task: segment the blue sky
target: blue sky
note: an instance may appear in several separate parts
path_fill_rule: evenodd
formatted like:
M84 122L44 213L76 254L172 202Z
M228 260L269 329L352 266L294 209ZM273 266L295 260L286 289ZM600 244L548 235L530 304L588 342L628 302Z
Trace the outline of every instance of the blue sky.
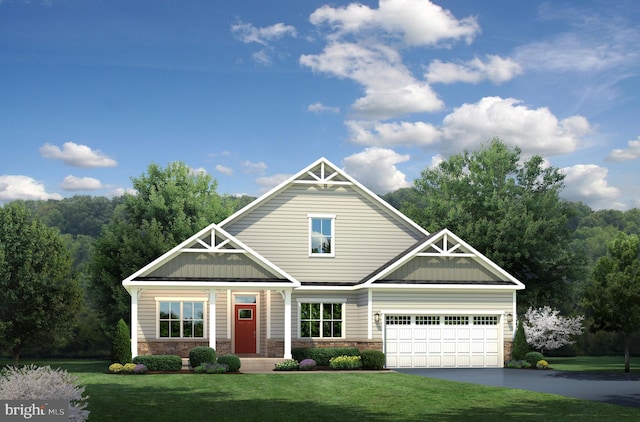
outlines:
M411 185L425 168L465 149L472 150L495 136L522 149L524 158L538 153L566 173L564 198L585 203L595 209L640 207L640 1L464 1L388 0L359 2L300 0L242 1L0 0L0 203L16 199L58 199L78 194L114 196L131 189L131 177L141 176L152 162L162 166L178 160L217 179L219 193L259 195L323 155L374 191L381 194Z

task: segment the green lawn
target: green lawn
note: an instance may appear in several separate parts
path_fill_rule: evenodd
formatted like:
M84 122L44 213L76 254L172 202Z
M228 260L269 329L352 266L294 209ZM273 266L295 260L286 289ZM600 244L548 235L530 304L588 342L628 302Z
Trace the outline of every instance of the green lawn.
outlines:
M624 356L618 356L613 357L609 356L601 357L583 356L573 357L551 358L546 359L551 367L556 370L575 371L603 372L624 373ZM630 369L631 373L636 373L640 372L640 357L631 357L630 362Z
M607 419L640 420L640 409L598 403L539 393L451 382L392 372L364 372L197 375L193 374L133 375L105 375L107 361L43 361L41 362L64 368L78 376L86 388L85 393L89 395L90 421L256 421L344 421L507 420L598 420Z

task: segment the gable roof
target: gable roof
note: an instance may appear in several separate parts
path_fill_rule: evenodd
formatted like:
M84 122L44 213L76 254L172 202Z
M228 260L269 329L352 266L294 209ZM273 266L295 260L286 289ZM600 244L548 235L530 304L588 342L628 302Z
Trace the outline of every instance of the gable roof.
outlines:
M219 223L219 227L226 227L238 220L253 210L277 195L292 185L298 184L331 186L336 185L351 186L405 225L410 227L425 236L429 236L429 232L382 199L376 194L350 176L337 166L324 157L322 157L314 162L275 187L257 199Z
M161 286L176 286L175 280L169 280L165 277L159 277L147 276L155 270L168 263L173 259L183 253L226 254L242 254L274 276L266 280L247 279L233 280L234 285L240 287L259 284L265 288L268 284L274 287L297 287L301 284L294 278L217 225L211 224L123 280L122 284L128 291L130 287L142 287L146 285ZM200 277L189 277L181 280L178 286L191 287L195 286L202 287L213 287L217 285L229 285L231 280L221 281Z
M476 286L500 288L511 288L515 290L524 290L525 285L499 266L447 229L443 229L421 240L364 278L360 283L362 287L397 287L401 285L441 287L446 287L450 288ZM414 282L383 280L388 276L417 257L462 258L467 258L471 259L497 277L492 281L482 280L470 280L458 281L438 280L418 281Z

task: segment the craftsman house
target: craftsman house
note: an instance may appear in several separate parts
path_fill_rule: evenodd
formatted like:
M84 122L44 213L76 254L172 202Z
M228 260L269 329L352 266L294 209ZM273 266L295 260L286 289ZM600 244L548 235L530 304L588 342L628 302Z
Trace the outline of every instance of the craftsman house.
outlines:
M191 348L200 345L210 346L221 354L290 358L292 348L347 346L385 351L388 367L501 367L509 355L513 337L516 294L524 285L446 228L432 234L426 231L326 159L321 158L250 204L218 224L211 224L124 280L123 285L131 295L133 356L147 354L178 354L186 357Z

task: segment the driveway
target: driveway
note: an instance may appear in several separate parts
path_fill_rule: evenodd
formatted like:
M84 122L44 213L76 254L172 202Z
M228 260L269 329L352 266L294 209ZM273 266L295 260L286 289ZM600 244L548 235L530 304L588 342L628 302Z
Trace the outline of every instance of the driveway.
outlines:
M554 394L582 399L640 408L640 375L636 373L628 374L605 374L589 372L582 372L547 370L497 369L463 369L459 368L447 369L395 369L396 372L454 381L526 390Z

